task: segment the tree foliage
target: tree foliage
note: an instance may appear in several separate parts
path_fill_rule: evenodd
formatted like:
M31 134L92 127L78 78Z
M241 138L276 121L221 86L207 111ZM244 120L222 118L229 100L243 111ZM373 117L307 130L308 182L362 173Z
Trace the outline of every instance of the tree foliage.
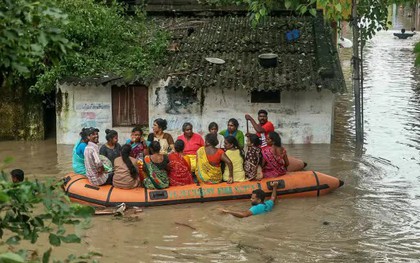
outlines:
M0 7L0 68L5 79L12 81L29 80L32 91L42 93L50 91L55 88L56 81L64 77L93 77L97 75L114 74L129 78L139 75L143 77L148 75L153 65L163 58L167 48L168 35L153 24L146 21L144 13L139 10L133 14L127 15L125 7L114 0L105 1L89 0L45 0L38 2L30 0L0 0L4 3Z
M168 35L153 24L146 21L144 13L139 10L131 15L127 15L125 8L114 0L100 3L94 0L61 0L58 4L59 8L68 15L68 22L62 29L67 39L76 45L74 52L70 53L63 58L59 64L45 70L45 73L40 76L35 87L37 91L47 91L54 87L56 80L66 76L81 77L88 77L113 73L129 79L137 75L144 77L150 74L151 67L163 57L167 47Z
M27 180L23 182L15 184L8 180L8 176L2 171L0 174L0 240L6 239L5 243L1 243L1 247L8 246L8 252L0 254L0 262L25 262L28 260L45 263L49 262L51 254L51 248L40 257L35 254L31 256L28 251L21 249L17 251L21 240L27 240L32 244L36 244L40 235L47 235L50 245L55 246L59 246L64 243L80 243L80 237L73 233L68 234L65 227L66 225L75 226L80 224L90 217L94 210L90 207L71 204L68 198L60 188L62 183L49 180L45 182L33 181ZM68 262L79 258L70 254ZM7 159L4 163L10 163L11 159Z
M65 37L61 29L67 22L67 16L60 10L54 7L49 0L38 1L24 0L0 0L0 88L4 80L15 81L21 78L28 78L33 74L37 73L33 71L43 62L53 63L58 61L73 47Z

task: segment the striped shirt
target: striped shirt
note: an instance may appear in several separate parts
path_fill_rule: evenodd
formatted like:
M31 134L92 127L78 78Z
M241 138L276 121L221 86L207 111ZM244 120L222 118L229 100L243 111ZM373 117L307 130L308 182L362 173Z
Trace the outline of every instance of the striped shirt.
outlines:
M97 144L90 142L89 142L85 149L84 154L86 171L86 175L90 183L97 186L102 185L106 182L108 178L108 174L104 171L103 170L100 174L99 172L99 168L103 166L102 162L99 157L99 148Z

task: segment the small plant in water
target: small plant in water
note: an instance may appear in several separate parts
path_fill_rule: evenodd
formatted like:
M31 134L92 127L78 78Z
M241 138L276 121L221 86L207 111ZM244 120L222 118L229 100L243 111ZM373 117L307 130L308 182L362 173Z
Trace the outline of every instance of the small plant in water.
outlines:
M89 220L94 211L92 207L71 204L69 199L61 189L62 182L47 180L45 182L25 180L19 183L14 183L10 180L8 175L3 171L4 167L12 162L12 158L6 158L0 166L0 237L1 241L0 246L0 262L10 263L27 262L41 262L45 263L50 262L52 246L59 246L64 243L80 243L81 240L79 236L73 233L67 233L65 226L73 226L82 225ZM21 240L27 240L35 247L39 239L40 235L48 235L50 248L40 255L36 249L31 250L27 249L17 249ZM94 256L101 256L97 253L91 252L86 255L80 256L71 255L66 259L62 261L54 259L54 262L86 262Z

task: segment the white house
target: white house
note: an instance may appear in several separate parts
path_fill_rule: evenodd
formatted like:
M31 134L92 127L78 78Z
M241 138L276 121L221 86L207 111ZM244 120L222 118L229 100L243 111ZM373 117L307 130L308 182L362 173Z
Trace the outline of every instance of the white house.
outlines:
M174 137L180 135L182 124L187 121L192 123L195 131L204 134L208 132L208 124L213 121L219 124L219 129L226 128L227 120L231 118L239 119L240 130L246 131L245 112L256 117L259 108L269 111L268 116L286 144L323 143L330 143L333 133L335 93L346 90L338 58L329 29L324 23L321 14L316 18L310 16L294 17L275 14L255 28L250 27L248 18L242 15L235 15L223 13L192 16L190 11L184 16L180 13L173 17L155 15L153 19L162 26L171 31L172 41L169 46L167 59L157 67L153 76L144 80L127 81L115 76L102 76L98 78L78 79L63 79L57 87L57 144L73 144L79 138L78 134L83 127L94 126L103 131L107 128L116 129L120 134L120 140L128 138L132 127L142 125L147 133L156 118L165 118L168 122L168 130ZM274 53L278 55L277 67L265 68L259 64L258 55L262 53ZM298 30L298 36L293 41L288 38L292 29ZM207 61L206 58L220 58L224 64L217 64ZM100 141L104 142L103 132ZM250 132L254 131L249 124Z

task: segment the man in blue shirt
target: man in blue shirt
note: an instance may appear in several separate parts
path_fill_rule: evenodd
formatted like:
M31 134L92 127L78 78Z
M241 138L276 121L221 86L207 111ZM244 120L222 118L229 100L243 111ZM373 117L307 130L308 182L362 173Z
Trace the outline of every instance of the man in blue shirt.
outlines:
M270 200L264 202L265 197L265 193L263 190L259 189L253 191L251 197L252 206L249 210L240 212L238 211L233 211L226 209L224 209L220 210L224 213L227 213L239 218L250 217L248 216L263 214L271 211L277 198L277 192L278 182L276 181L274 182L270 182L270 186L271 185L273 189Z

